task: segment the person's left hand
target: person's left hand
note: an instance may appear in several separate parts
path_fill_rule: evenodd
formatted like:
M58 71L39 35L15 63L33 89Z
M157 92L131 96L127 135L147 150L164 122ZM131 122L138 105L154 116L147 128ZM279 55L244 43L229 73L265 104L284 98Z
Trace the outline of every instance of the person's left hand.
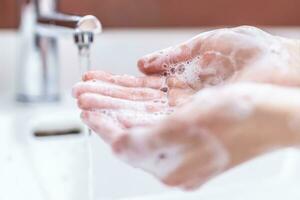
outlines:
M108 126L112 117L117 123L119 128L125 129L140 126L150 125L173 112L177 107L189 99L196 91L190 88L186 83L181 81L174 77L168 78L157 76L147 76L137 77L125 75L115 75L101 71L89 71L83 77L83 81L76 84L73 88L73 95L78 101L78 105L82 110L87 111L97 110L97 117L98 123L97 127L91 127L95 132L99 132L103 131L102 128Z

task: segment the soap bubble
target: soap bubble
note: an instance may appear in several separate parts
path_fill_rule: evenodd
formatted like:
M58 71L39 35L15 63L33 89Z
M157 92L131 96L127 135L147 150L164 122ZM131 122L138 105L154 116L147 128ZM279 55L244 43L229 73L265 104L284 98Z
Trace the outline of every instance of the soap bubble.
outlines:
M169 89L167 88L169 87L162 87L160 90L166 93L167 93Z

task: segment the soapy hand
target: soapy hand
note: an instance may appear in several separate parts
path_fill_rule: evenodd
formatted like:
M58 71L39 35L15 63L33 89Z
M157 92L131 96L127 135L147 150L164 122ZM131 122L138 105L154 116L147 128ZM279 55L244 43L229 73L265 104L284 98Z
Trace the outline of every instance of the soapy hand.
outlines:
M132 165L150 172L169 185L177 186L185 188L194 188L227 169L260 154L275 143L270 136L270 143L261 144L259 139L264 133L259 132L254 129L261 113L256 110L256 104L249 106L248 100L243 95L244 90L249 91L260 89L259 85L247 87L237 83L247 81L265 82L289 86L295 86L300 85L299 74L299 45L291 40L273 36L253 27L239 27L231 29L222 29L204 33L181 45L148 55L139 60L138 64L141 71L148 75L143 77L136 77L124 75L115 75L99 71L89 72L83 76L83 80L74 87L73 94L78 100L79 107L83 110L82 115L83 121L106 141L120 157ZM249 140L249 144L262 148L257 151L246 145ZM259 94L249 92L250 99ZM235 83L238 87L226 86L231 83ZM173 112L172 116L166 117Z
M142 127L129 130L121 135L112 145L114 152L122 159L131 165L149 172L168 185L190 190L197 188L215 176L257 156L276 149L300 145L300 111L293 112L300 107L299 101L300 95L299 89L289 89L273 85L249 83L238 83L219 87L208 88L195 95L190 102L177 110L174 114L152 127Z
M246 26L239 27L226 29L219 29L203 33L184 43L145 56L138 61L139 69L144 73L149 75L166 73L185 82L192 88L197 90L202 88L231 82L244 81L266 82L270 83L288 85L300 85L299 81L300 69L299 65L300 61L300 41L274 36L254 27Z
M95 132L107 133L103 129L113 118L115 125L114 126L124 129L140 126L144 126L153 124L174 111L179 105L188 100L191 95L195 93L195 90L191 89L185 82L180 81L174 77L166 79L165 77L157 76L149 76L137 77L125 75L115 75L101 71L90 71L85 74L82 81L76 84L73 88L73 96L78 99L78 106L83 110L94 114L98 125L92 128Z
M252 83L237 83L224 86L218 86L204 89L192 97L189 102L181 107L168 117L159 121L153 126L137 126L130 128L126 128L119 126L117 121L112 121L109 116L95 111L83 111L81 119L109 143L118 157L134 167L142 169L150 173L169 186L174 186L189 190L197 188L219 174L268 151L300 144L300 128L299 123L300 111L295 109L300 107L299 99L300 95L298 89L289 89L277 86Z

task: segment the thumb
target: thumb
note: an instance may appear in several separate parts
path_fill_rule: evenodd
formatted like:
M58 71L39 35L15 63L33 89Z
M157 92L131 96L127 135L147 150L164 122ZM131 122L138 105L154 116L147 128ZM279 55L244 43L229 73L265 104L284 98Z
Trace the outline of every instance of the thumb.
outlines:
M170 47L166 49L158 51L155 52L142 57L138 60L138 64L139 70L143 73L147 75L155 74L159 74L163 72L168 70L171 66L172 65L189 60L191 57L192 49L186 44L181 44L179 45L174 47Z

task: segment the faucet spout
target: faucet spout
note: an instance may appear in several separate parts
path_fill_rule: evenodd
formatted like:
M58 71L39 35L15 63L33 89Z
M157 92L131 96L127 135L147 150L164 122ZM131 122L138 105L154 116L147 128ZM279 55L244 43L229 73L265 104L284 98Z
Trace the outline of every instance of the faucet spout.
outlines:
M42 16L38 17L37 22L40 26L43 26L43 28L50 29L54 27L68 29L74 32L74 31L78 32L79 31L86 32L90 32L94 34L98 34L102 31L102 27L100 22L95 16L91 15L87 15L82 17L80 16L65 15L65 14L56 13L48 16Z
M20 60L17 77L17 100L23 102L32 102L57 101L60 99L59 74L59 70L57 37L66 32L73 34L74 43L76 44L79 50L90 47L94 39L94 35L99 33L103 30L100 22L95 16L89 15L83 16L69 15L57 12L57 0L33 0L23 6L22 12L21 31L21 45Z

